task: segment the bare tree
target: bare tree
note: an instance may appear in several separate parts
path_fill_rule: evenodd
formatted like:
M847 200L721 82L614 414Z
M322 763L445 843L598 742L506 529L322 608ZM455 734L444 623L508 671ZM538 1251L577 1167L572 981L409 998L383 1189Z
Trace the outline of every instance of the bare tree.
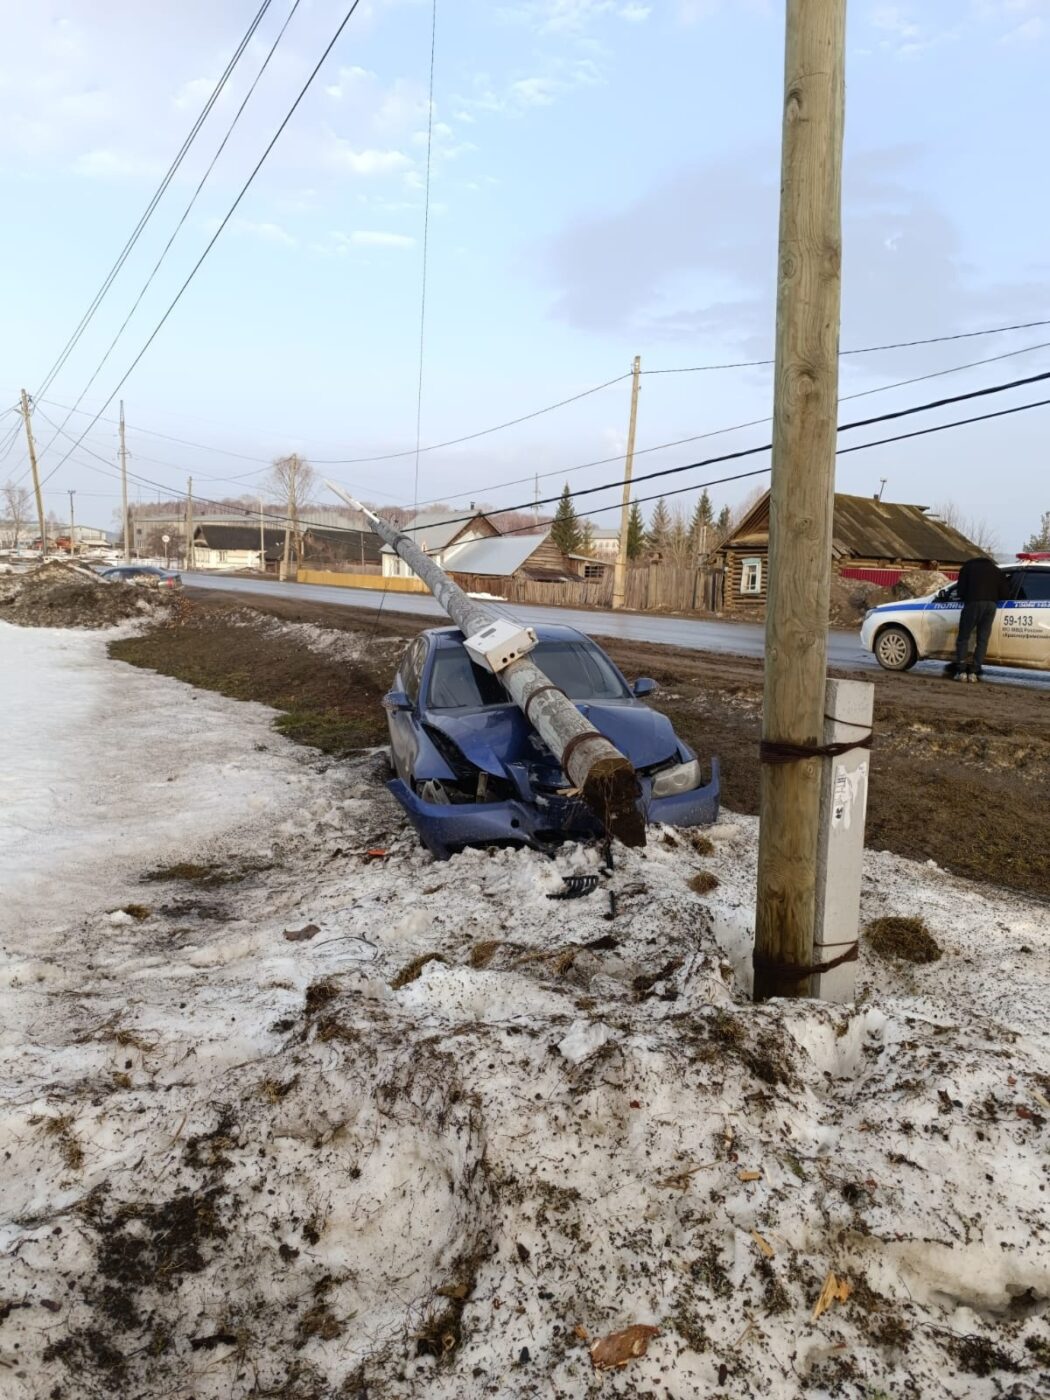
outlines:
M316 474L310 464L295 453L274 460L266 485L276 499L282 502L286 517L283 574L287 574L290 562L291 542L294 534L297 559L302 557L302 534L299 523L302 512L313 501L317 480Z
M688 519L682 505L676 505L671 512L664 554L667 562L684 567L692 562L693 552L693 543Z
M998 550L1000 542L996 532L985 519L975 516L967 517L955 501L947 500L935 508L934 514L943 522L956 530L985 554L991 554Z
M9 479L2 487L3 514L12 526L13 540L13 549L18 549L21 530L29 517L32 506L32 497L28 488L17 484Z

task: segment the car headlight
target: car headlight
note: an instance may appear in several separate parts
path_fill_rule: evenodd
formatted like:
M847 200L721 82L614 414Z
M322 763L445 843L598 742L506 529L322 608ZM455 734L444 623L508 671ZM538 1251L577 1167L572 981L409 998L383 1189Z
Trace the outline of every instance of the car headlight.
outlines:
M652 797L659 798L675 795L692 790L700 786L702 779L701 768L698 759L663 770L654 777L652 787Z

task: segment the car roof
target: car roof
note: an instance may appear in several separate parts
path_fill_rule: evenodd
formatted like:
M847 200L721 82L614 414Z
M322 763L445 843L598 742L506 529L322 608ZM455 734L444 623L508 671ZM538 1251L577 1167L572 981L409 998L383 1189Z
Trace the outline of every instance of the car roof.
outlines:
M541 624L533 627L538 641L566 641L591 642L590 638L575 628L560 624ZM453 627L427 629L423 635L432 639L439 647L449 647L462 644L464 637L460 629Z

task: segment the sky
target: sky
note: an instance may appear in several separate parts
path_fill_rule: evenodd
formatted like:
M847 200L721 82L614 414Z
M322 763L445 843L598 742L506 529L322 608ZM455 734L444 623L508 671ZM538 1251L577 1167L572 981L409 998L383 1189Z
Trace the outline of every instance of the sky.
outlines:
M117 402L125 400L133 500L180 492L191 474L198 497L257 491L274 456L297 450L333 479L377 503L480 502L506 508L560 491L620 479L634 355L646 371L769 358L773 348L784 5L751 0L437 0L429 219L425 216L432 0L363 0L227 226L123 388L116 388L213 235L344 15L350 0L298 0L273 0L127 261L35 411L46 504L66 519L71 488L83 523L113 524ZM843 224L842 350L1050 318L1047 155L1050 0L933 0L897 5L850 0ZM0 407L40 391L260 7L257 0L10 0L0 61L0 168L7 216L0 222ZM1046 408L839 457L836 489L894 500L955 507L992 528L1000 550L1017 550L1050 506ZM644 375L639 405L637 474L768 442L773 374L762 367ZM871 395L840 408L841 421L1050 370L1050 326L842 359L839 393ZM97 369L152 271L285 20L287 29L227 144L114 349ZM528 414L612 380L618 381L549 414L416 459L417 415L424 449ZM922 426L1045 397L1038 385L905 422ZM0 420L0 482L26 472L24 442L12 413ZM668 490L769 463L762 457L665 479ZM1032 346L1044 347L908 387L888 384ZM598 526L615 526L617 489L580 500ZM751 494L755 480L712 486L716 508ZM427 246L421 396L419 400L424 228ZM75 451L61 459L111 394L115 396ZM850 445L888 434L872 427L847 434ZM660 481L638 484L639 497L665 489Z

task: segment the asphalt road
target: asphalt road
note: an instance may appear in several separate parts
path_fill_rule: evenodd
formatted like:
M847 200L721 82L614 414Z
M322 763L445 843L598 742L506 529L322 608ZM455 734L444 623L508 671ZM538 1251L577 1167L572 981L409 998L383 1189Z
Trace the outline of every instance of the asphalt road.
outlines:
M764 628L759 624L634 613L517 606L501 602L493 605L500 613L523 621L562 623L595 635L666 645L684 649L756 657L764 655ZM368 610L384 606L388 611L441 618L447 616L430 596L292 583L281 583L184 571L182 576L185 586L321 602ZM879 671L875 658L860 646L858 632L831 630L828 643L828 663L831 667ZM987 667L988 680L1050 690L1050 674ZM916 674L938 674L944 663L918 663Z

